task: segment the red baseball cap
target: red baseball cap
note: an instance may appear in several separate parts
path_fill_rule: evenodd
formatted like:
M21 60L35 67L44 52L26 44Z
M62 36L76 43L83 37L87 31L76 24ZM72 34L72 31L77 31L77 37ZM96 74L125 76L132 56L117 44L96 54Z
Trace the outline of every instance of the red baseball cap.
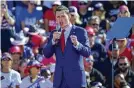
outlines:
M95 34L94 29L92 27L88 26L85 28L87 31L88 35L90 35L94 36Z

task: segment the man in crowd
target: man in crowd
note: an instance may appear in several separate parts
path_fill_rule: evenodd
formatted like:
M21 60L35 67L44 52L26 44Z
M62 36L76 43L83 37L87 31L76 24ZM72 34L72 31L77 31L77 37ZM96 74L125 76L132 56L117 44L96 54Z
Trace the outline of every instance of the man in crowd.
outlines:
M61 5L61 4L60 0L58 1L59 0L55 1L52 3L52 8L45 11L43 16L44 20L45 29L48 33L49 32L53 31L56 27L56 22L55 13L57 6Z
M87 32L82 28L71 24L70 19L69 9L67 7L63 6L58 6L56 10L56 21L60 26L61 28L57 31L53 31L47 44L44 48L44 55L48 58L52 56L55 52L56 58L56 65L54 77L54 88L85 88L86 86L86 79L83 62L83 57L81 56L88 57L90 53L89 42L87 34ZM62 31L61 33L59 32ZM70 56L72 57L67 57Z
M118 63L118 68L115 72L115 75L122 74L123 74L124 77L127 83L129 84L130 88L134 87L134 82L133 84L134 80L134 73L131 69L130 67L130 63L127 57L123 56L119 58Z
M92 86L95 82L99 82L103 84L104 86L105 81L104 77L101 72L100 72L96 69L93 67L94 61L94 59L92 55L90 55L89 58L84 59L85 70L88 72L90 79L90 83L88 83Z
M104 76L105 76L106 82L106 87L111 88L112 88L113 83L112 85L112 79L114 72L114 71L117 67L117 63L119 56L119 47L117 43L115 42L109 45L108 55L109 55L107 59L105 60L103 60L105 61L101 63L102 67L101 65L101 71Z
M91 54L92 54L95 61L94 64L94 68L97 68L95 69L100 70L101 68L100 69L101 65L100 62L103 62L106 58L107 55L106 50L104 46L105 45L99 44L101 43L96 43L95 40L96 38L94 29L92 27L88 26L87 28L86 26L86 29L88 33L89 40L90 42L89 41L91 49Z

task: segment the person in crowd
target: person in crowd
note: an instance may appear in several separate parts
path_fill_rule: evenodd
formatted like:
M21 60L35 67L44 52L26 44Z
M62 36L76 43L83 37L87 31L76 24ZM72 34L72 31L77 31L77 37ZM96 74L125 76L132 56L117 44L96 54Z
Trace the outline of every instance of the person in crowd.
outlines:
M104 44L102 45L106 46L106 32L102 30L98 33L98 34L96 38L96 42L99 43Z
M46 32L50 32L56 28L56 22L55 13L57 6L61 5L61 2L58 0L54 1L53 0L52 7L52 8L47 10L47 11L44 12L43 16L45 28Z
M33 54L34 52L35 59L41 62L43 58L41 55L42 55L41 51L42 53L42 49L43 45L47 42L47 37L43 35L42 36L42 31L45 35L45 32L41 29L40 29L34 25L30 25L28 29L27 26L25 29L24 27L25 33L29 38L29 42L28 40L27 46L29 46L32 50Z
M86 0L82 1L79 1L78 4L78 12L80 16L80 19L82 23L80 26L84 28L85 28L89 19L92 14L92 11L88 11L88 1Z
M88 21L87 26L90 26L94 29L96 36L100 30L100 20L98 16L91 16L91 17Z
M46 79L46 80L43 86L45 87L43 88L53 88L53 81L55 68L55 64L51 64L49 68L51 73L51 77Z
M29 39L29 38L24 36L23 31L19 32L21 33L16 33L15 37L14 38L12 37L10 38L11 44L15 46L19 46L22 52L22 59L26 59L31 60L29 59L34 59L34 55L31 48L26 45L28 43Z
M28 76L29 72L28 74L27 68L28 60L24 59L21 59L21 60L18 67L19 68L18 72L20 73L21 77L21 79L26 78L24 77Z
M110 29L112 27L115 22L117 18L117 16L119 12L118 10L112 10L107 14L109 15L108 18L110 26ZM108 31L108 30L107 29L107 31Z
M1 26L0 24L1 28L1 48L2 54L4 52L8 52L8 49L12 46L10 40L10 36L11 38L14 34L14 30L13 27L15 23L14 17L13 16L11 12L8 8L6 1L1 1L1 13L0 22Z
M36 3L37 5L36 1L28 1L28 8L26 9L22 9L21 14L20 13L19 18L21 23L21 27L25 34L24 28L26 27L29 27L31 25L39 24L39 20L42 18L43 14L42 12L36 9ZM25 13L25 14L24 15L24 13Z
M129 47L127 47L127 39L125 38L118 38L120 39L116 39L119 46L119 50L120 56L126 56L132 65L132 60L134 59L134 55L132 55L132 51L134 50Z
M20 88L44 88L43 84L44 84L45 81L44 78L40 77L39 74L41 66L41 64L36 60L32 60L27 64L29 75L28 76L22 79L22 83L20 84Z
M104 60L106 59L107 55L106 49L105 49L104 45L100 44L102 43L96 43L95 41L95 37L96 39L95 33L93 28L89 26L90 27L86 27L86 29L88 33L89 40L90 42L89 41L91 49L91 53L93 56L95 61L94 64L94 68L97 68L95 69L100 70L101 65L100 67L101 64L98 63L105 61Z
M94 5L94 9L92 13L92 16L98 16L100 20L100 29L105 30L105 31L109 29L109 21L105 18L105 14L106 12L104 8L102 3L99 2Z
M118 66L117 64L119 56L119 47L116 41L113 42L113 43L109 45L108 54L108 58L104 60L105 61L100 64L102 64L101 69L102 70L100 70L105 77L106 81L105 86L108 88L112 88L113 82L112 84L112 79L114 72L114 70L116 70ZM103 69L104 68L106 69Z
M71 16L70 20L73 25L75 25L79 26L83 23L80 21L80 18L76 7L75 6L71 6L70 5L69 10Z
M118 68L115 72L115 76L119 74L123 74L125 80L128 84L130 87L131 88L134 86L134 82L133 84L134 80L134 73L131 69L130 67L130 63L127 57L123 56L121 56L118 60Z
M12 69L16 70L17 72L19 69L19 64L21 60L22 55L21 57L22 53L22 52L19 46L12 46L9 50L9 51L12 56L13 60Z
M104 85L105 81L104 77L103 77L102 73L93 67L94 61L92 54L91 56L90 54L89 58L84 59L85 72L86 71L87 71L89 75L90 79L90 84L89 82L90 86L92 86L94 82L99 82Z
M128 7L125 5L123 5L119 7L119 10L118 17L130 17L130 13Z
M119 74L115 76L114 83L115 88L130 88L130 86L129 86L124 78L124 75L123 74Z
M1 62L1 73L0 71L1 77L1 88L21 88L19 87L21 83L21 79L20 74L16 71L12 69L13 58L11 56L8 52L4 52L2 55Z
M86 30L85 29L71 24L70 20L69 9L66 7L62 5L58 7L57 6L56 13L56 20L57 24L59 24L61 28L60 28L58 32L57 30L53 32L52 33L48 41L48 42L44 48L44 55L48 58L52 56L55 52L56 60L56 65L54 77L54 85L52 85L56 88L85 88L86 86L86 78L84 70L83 60L83 56L86 57L88 57L90 54L89 41ZM69 59L68 56L71 56ZM60 32L61 30L61 34Z

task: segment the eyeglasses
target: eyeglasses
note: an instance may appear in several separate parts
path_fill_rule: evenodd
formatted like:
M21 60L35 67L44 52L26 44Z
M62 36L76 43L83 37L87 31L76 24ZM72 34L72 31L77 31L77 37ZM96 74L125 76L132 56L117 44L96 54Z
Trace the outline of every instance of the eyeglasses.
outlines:
M126 63L119 63L119 66L126 66L128 64Z

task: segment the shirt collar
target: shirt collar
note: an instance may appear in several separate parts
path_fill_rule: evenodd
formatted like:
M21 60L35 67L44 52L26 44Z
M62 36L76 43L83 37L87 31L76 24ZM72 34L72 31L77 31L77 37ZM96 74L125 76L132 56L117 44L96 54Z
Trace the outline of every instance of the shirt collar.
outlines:
M72 24L71 23L65 28L65 32L70 32L70 31L72 28ZM62 28L62 30L63 30L63 29Z

